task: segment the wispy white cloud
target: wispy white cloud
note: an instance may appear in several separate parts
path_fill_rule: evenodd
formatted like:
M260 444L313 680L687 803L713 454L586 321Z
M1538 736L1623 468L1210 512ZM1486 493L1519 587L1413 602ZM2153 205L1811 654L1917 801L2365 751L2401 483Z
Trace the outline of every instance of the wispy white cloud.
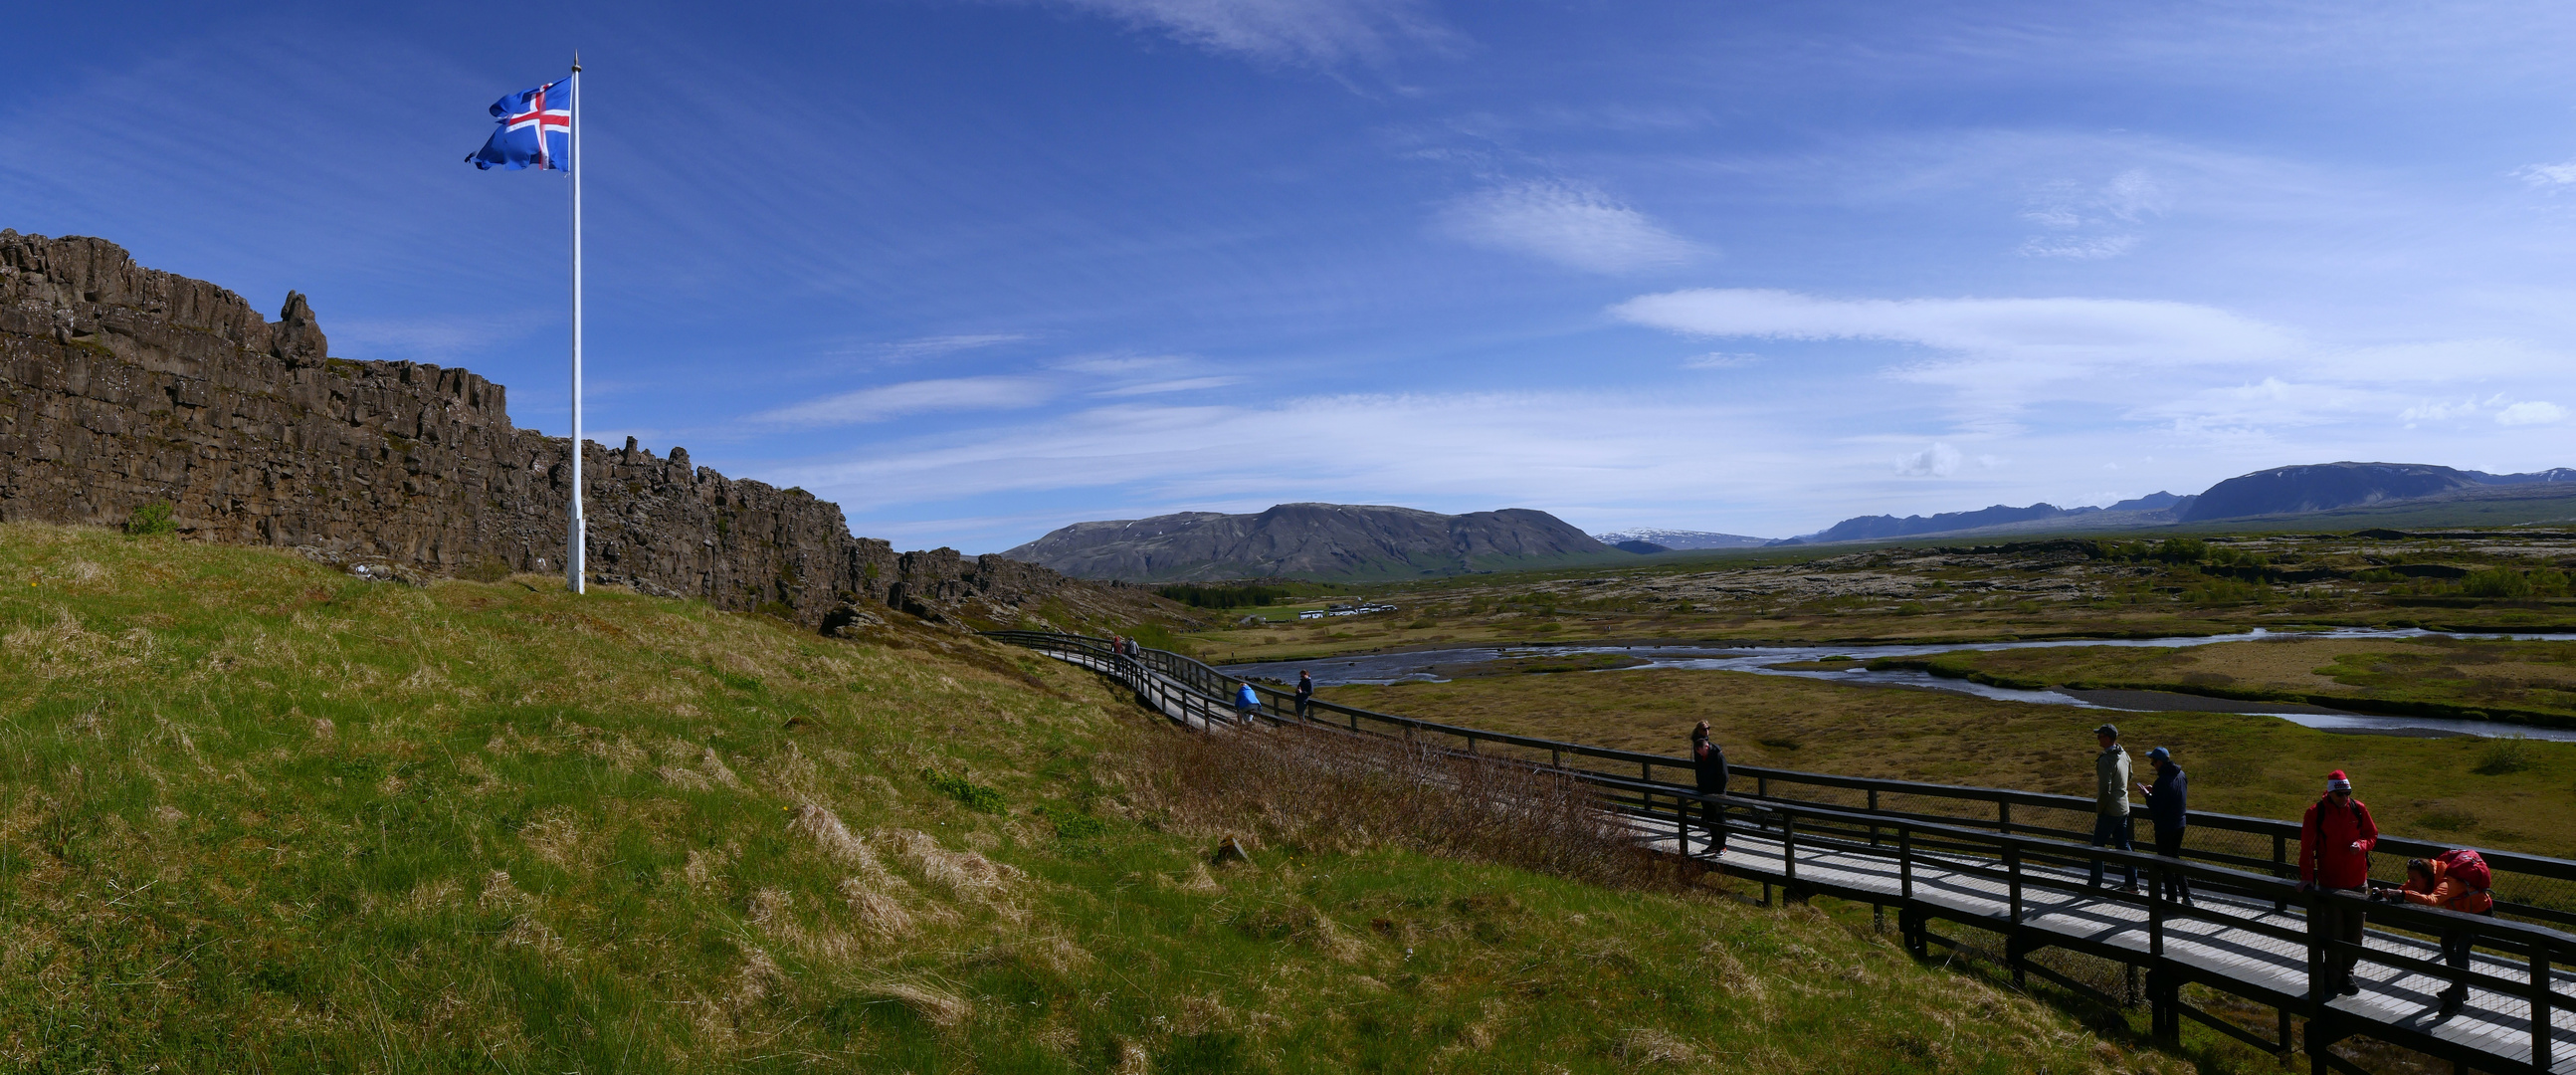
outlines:
M1711 352L1685 359L1682 364L1685 369L1715 369L1736 368L1763 362L1763 355L1750 353Z
M1936 442L1920 451L1899 456L1895 462L1895 474L1908 477L1946 477L1956 473L1962 460L1962 453L1948 444Z
M2077 298L2015 299L1833 299L1769 289L1694 289L1641 296L1612 307L1613 316L1635 323L1698 336L1810 340L1863 339L1908 343L1960 354L2033 363L2090 366L2117 362L2169 366L2222 362L2287 353L2298 344L2294 335L2282 329L2207 306L2175 302Z
M2550 189L2576 185L2576 160L2551 164L2533 164L2517 169L2513 174L2535 187Z
M2131 167L2098 186L2062 181L2041 184L2026 201L2021 217L2050 230L2050 234L2028 237L2017 250L2025 256L2094 260L2121 256L2135 249L2142 238L2131 229L2170 206L2171 196L2147 169Z
M857 390L772 410L751 416L754 423L788 426L829 426L882 421L914 413L1015 409L1036 405L1056 396L1057 388L1048 381L1027 377L989 376L924 380Z
M2095 260L2116 257L2129 253L2138 246L2139 236L2122 234L2082 238L2034 237L2025 240L2016 251L2026 256Z
M930 336L879 345L876 351L891 361L908 361L935 357L1026 341L1033 337L1022 333L979 333Z
M1331 67L1354 61L1383 63L1403 44L1448 48L1458 36L1414 0L1055 0L1062 5L1109 15L1137 28L1157 30L1187 44L1213 52L1245 56L1262 62Z
M2495 420L2498 424L2512 426L2553 424L2566 417L2566 409L2554 403L2543 401L2524 401L2507 405L2497 412Z
M1589 272L1616 273L1681 265L1706 255L1705 249L1664 229L1639 211L1586 187L1554 181L1535 181L1492 187L1453 201L1439 212L1434 225L1447 236L1481 247L1540 258Z
M1092 393L1104 397L1125 397L1180 392L1212 390L1240 383L1244 378L1228 375L1215 375L1134 383L1105 389Z

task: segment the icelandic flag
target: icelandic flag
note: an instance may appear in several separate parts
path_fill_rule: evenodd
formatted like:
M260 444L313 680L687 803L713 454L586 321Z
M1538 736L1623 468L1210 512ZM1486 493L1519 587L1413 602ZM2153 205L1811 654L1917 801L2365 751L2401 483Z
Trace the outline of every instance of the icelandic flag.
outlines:
M561 80L503 97L489 108L499 126L482 149L465 159L480 169L531 169L569 171L571 163L569 144L573 101L569 81Z

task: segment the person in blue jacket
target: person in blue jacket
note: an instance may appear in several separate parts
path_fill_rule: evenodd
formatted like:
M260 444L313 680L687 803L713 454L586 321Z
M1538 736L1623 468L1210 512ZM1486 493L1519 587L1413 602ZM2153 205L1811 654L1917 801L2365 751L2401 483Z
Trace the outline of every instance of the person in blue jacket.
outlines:
M1254 687L1247 681L1239 681L1239 688L1235 700L1236 713L1239 719L1247 719L1259 709L1260 699Z
M2153 825L2155 853L2160 856L2180 858L2188 819L2186 773L2173 762L2169 749L2159 746L2147 754L2156 774L2152 784L2139 784ZM2188 879L2175 874L2169 877L2170 889L2157 894L2189 905L2192 901Z

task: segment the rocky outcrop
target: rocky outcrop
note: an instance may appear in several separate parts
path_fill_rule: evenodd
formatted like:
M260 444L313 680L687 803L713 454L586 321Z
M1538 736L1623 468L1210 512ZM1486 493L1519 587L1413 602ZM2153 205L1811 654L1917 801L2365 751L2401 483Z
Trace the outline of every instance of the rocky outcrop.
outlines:
M335 358L306 298L291 291L273 323L228 289L136 265L124 249L97 238L49 238L0 230L0 519L120 524L145 504L169 503L181 534L198 539L292 547L325 560L386 562L410 573L481 575L559 570L569 492L568 440L513 427L502 386L459 368ZM588 569L593 580L821 625L836 610L906 606L932 617L1011 623L1019 606L1046 600L1067 582L1046 569L987 556L970 561L949 550L898 555L886 541L852 537L839 508L800 489L782 489L691 465L683 448L660 458L629 440L622 449L583 444Z
M1355 579L1402 578L1590 562L1620 554L1546 512L1518 509L1450 515L1398 507L1303 503L1279 505L1258 514L1183 513L1146 519L1077 523L1004 553L1009 558L1037 563L1075 577L1157 581L1259 578Z

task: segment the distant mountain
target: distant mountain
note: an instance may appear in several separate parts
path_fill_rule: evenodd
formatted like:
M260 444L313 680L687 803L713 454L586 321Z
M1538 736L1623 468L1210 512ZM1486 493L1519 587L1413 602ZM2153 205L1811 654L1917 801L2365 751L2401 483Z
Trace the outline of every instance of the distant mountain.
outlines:
M1625 555L1545 512L1516 509L1448 515L1400 507L1298 503L1278 505L1258 514L1182 513L1143 519L1075 523L1004 553L1007 558L1046 565L1074 577L1136 581L1189 581L1258 578L1341 580L1406 578L1588 562Z
M1643 540L1630 539L1613 543L1611 547L1630 553L1644 555L1674 551L1670 547Z
M1773 543L1771 539L1713 532L1645 528L1597 534L1592 536L1605 543L1624 548L1630 542L1642 542L1661 546L1667 550L1742 548L1759 547Z
M2518 485L2576 481L2576 470L2560 468L2534 473L2498 475L2425 464L2338 462L2275 468L2230 478L2211 487L2179 519L2186 521L2303 513L2435 496L2477 486Z
M1853 517L1819 532L1786 539L1772 544L1817 544L1937 535L2001 535L2079 529L2108 531L2131 530L2221 519L2294 516L2410 502L2544 498L2553 495L2531 487L2564 483L2576 497L2576 468L2558 468L2530 473L2496 474L2425 464L2346 462L2277 467L2228 479L2197 495L2183 496L2163 491L2107 506L2064 509L2043 502L2023 507L1996 505L1981 510L1899 518L1889 515Z

